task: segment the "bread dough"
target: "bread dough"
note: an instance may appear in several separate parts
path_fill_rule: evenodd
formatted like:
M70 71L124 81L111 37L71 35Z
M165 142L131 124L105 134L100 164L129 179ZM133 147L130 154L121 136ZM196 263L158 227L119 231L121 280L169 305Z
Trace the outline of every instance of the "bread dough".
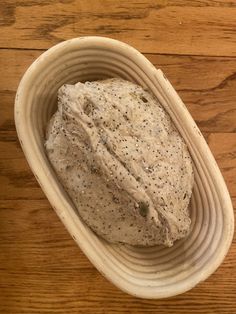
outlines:
M116 78L101 81L78 83L74 85L63 85L58 92L58 109L48 124L45 147L49 159L64 187L73 201L82 219L96 233L108 241L114 243L123 243L134 245L150 246L160 244L167 246L172 246L174 241L184 237L188 233L190 226L190 220L188 207L192 191L193 181L193 170L191 158L185 143L173 124L169 116L153 95L136 84Z

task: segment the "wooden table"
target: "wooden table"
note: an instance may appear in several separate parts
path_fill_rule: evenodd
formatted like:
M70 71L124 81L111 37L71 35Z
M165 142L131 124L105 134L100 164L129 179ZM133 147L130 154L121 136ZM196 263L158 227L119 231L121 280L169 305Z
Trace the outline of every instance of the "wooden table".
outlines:
M230 251L221 267L205 282L185 294L165 300L144 300L135 298L120 291L105 279L91 264L68 234L51 207L37 183L28 166L17 140L13 117L14 97L20 78L27 68L43 51L62 40L84 35L102 35L122 40L134 46L146 55L151 62L162 69L178 91L204 135L220 167L228 186L235 207L236 205L236 5L235 0L204 0L184 1L164 0L160 1L142 0L123 1L31 0L1 0L0 11L0 100L0 280L0 312L16 314L29 313L128 313L221 313L236 313L236 238L234 238Z

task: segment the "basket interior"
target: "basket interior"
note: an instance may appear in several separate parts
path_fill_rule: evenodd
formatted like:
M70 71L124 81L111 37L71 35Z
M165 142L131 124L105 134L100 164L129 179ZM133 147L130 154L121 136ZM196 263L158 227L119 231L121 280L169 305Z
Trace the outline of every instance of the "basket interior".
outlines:
M145 66L133 58L134 51L129 52L127 48L117 49L115 44L102 45L75 41L70 44L57 48L51 53L40 57L31 67L22 84L24 88L18 96L18 110L21 109L19 130L23 123L24 132L19 131L24 150L32 169L53 206L69 231L88 257L102 273L122 289L137 296L154 298L170 296L187 290L208 276L219 265L219 257L224 254L225 240L231 231L228 222L225 212L225 207L210 168L205 164L203 155L196 142L191 140L187 126L181 123L182 116L175 109L176 104L167 101L163 105L172 117L174 122L187 143L194 163L195 181L190 207L192 223L191 230L187 238L177 241L171 249L160 246L145 248L120 245L112 245L98 237L82 222L76 210L60 184L45 154L44 146L45 132L47 123L57 107L57 90L65 83L72 84L89 80L96 80L111 77L120 77L137 83L148 88L161 100L159 97L163 91L156 83L153 75L148 75L148 62Z

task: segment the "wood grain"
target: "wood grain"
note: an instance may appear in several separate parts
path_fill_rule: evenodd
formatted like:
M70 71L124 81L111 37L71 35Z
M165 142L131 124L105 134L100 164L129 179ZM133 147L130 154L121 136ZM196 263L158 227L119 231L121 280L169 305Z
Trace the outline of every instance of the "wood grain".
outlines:
M44 50L61 40L83 35L104 35L125 41L142 51L157 68L161 68L178 91L204 135L217 161L228 186L236 213L236 31L236 2L231 0L161 0L157 1L149 0L114 1L108 0L83 1L75 0L2 0L0 7L0 65L1 69L0 84L0 255L0 313L6 314L63 313L107 313L214 314L236 314L236 235L229 253L220 268L207 280L185 294L165 300L141 300L123 293L102 277L80 250L68 234L51 207L37 183L25 159L17 139L13 111L15 93L20 79L27 68Z
M63 40L79 36L96 35L112 37L129 43L141 51L147 53L156 53L227 56L236 56L236 1L203 0L187 1L162 0L157 1L149 0L116 1L108 0L92 1L70 0L45 0L41 1L33 0L2 0L1 7L0 47L15 48L28 48L44 49Z

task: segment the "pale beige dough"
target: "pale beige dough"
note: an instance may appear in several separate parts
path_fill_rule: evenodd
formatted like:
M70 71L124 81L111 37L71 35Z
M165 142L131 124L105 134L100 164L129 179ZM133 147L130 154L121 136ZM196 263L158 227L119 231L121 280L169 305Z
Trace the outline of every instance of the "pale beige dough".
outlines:
M72 85L65 85L60 88L58 94L58 109L52 118L48 126L45 146L48 157L56 172L61 182L73 201L82 219L95 232L109 242L148 246L159 244L171 246L175 240L185 237L190 228L190 220L188 207L193 187L193 170L191 158L185 143L173 124L169 116L155 98L150 93L134 83L115 78L102 81L79 83Z

